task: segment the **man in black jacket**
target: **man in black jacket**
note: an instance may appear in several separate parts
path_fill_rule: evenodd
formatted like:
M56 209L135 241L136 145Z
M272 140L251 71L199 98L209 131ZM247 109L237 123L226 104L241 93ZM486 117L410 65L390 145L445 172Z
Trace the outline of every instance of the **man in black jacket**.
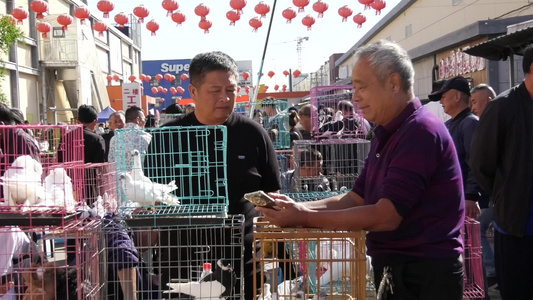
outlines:
M511 299L516 300L533 298L533 275L531 271L533 263L533 138L533 46L529 46L524 50L523 70L526 75L525 80L520 84L501 94L492 101L488 103L483 113L476 131L472 145L471 166L477 180L484 190L490 194L494 202L495 242L495 252L496 274L501 295L503 300Z

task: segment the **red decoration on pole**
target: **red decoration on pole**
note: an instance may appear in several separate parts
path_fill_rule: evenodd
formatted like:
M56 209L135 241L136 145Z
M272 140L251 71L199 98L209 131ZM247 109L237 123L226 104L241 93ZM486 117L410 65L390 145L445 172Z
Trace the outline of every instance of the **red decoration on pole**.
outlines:
M310 15L306 15L302 20L302 24L306 26L308 31L311 30L312 25L315 23L315 18Z
M366 7L363 9L367 10L365 9L369 9L371 8L370 4L375 1L373 0L359 0L359 3L363 4Z
M202 3L197 6L196 7L194 11L196 15L200 16L203 21L209 13L210 11L209 7Z
M121 12L115 16L114 19L117 24L119 24L118 28L125 28L125 23L126 25L129 21L129 17L123 12Z
M383 0L373 0L375 1L371 3L370 6L376 10L376 15L380 15L382 8L383 10L386 6L386 2Z
M149 11L143 4L140 5L134 8L133 12L135 16L136 16L139 18L138 22L141 23L145 22L143 21L145 20L143 19L148 17L150 12Z
M245 80L249 80L248 79L250 75L250 73L248 72L244 72L243 71L242 76Z
M287 70L284 70L283 73L286 77L287 76L290 74Z
M167 17L171 15L172 15L173 12L179 8L179 4L178 3L176 0L165 0L162 2L162 6L167 12Z
M246 6L247 2L246 0L231 0L230 2L230 6L240 14L243 14L242 9Z
M236 21L240 20L240 13L238 11L234 10L231 10L226 13L226 15L227 19L231 21L229 24L234 26Z
M79 6L81 7L77 7L74 11L74 16L79 19L80 19L80 24L85 24L85 20L89 18L90 16L90 11L88 7L86 6Z
M113 75L113 79L118 82L120 81L120 77L117 75Z
M285 23L291 23L292 19L294 19L295 18L297 14L295 10L291 7L290 7L282 11L282 16L287 19L287 22Z
M23 20L27 18L28 16L28 11L21 6L22 7L14 8L11 14L17 21L17 25L21 25L23 24Z
M180 25L186 20L186 16L182 13L178 11L176 12L174 12L171 17L174 22L177 23L177 26Z
M176 88L177 92L180 94L184 94L185 90L180 86Z
M58 24L62 25L62 30L64 31L68 30L68 25L69 25L73 22L73 18L70 15L66 14L62 14L57 17Z
M210 27L211 29L212 23L212 22L204 18L205 19L201 19L199 23L199 27L204 30L204 34L210 33L209 32Z
M358 24L358 28L361 28L363 23L367 22L366 21L366 17L360 13L359 13L353 17L354 22Z
M108 82L108 85L111 85L111 81L113 80L113 76L111 75L107 75L106 78Z
M132 83L136 81L137 77L136 79L136 76L132 75L130 75L128 79L131 81L129 82L133 82Z
M253 32L257 32L258 28L260 28L262 26L262 22L259 17L254 17L249 21L249 25L254 28L253 31Z
M318 11L318 18L322 18L324 13L329 7L330 6L326 3L320 0L317 1L317 2L313 4L313 8L317 13Z
M158 92L158 88L156 87L152 87L151 90L153 94L157 94Z
M113 2L109 0L100 0L97 4L97 8L104 13L103 16L104 18L108 18L109 16L109 12L111 12L114 8L115 6Z
M182 81L186 81L189 77L188 74L183 73L182 75L181 73L180 79L181 77Z
M158 22L153 19L146 24L146 28L151 32L151 36L155 36L156 34L156 32L159 28L159 26Z
M275 75L275 72L274 71L270 71L266 74L271 78Z
M107 31L108 27L105 23L99 20L94 23L93 28L95 31L99 32L99 36L104 36L103 32L106 31Z
M339 8L338 12L341 17L343 17L342 22L346 22L348 17L350 17L351 16L353 12L351 8L350 8L346 5L342 6L344 7Z
M261 15L261 17L266 17L266 14L270 12L270 5L267 4L262 1L255 6L255 12Z
M304 12L304 9L308 4L309 6L310 0L293 0L293 4L299 8L298 12Z
M49 37L48 36L48 34L51 30L51 25L49 23L45 22L42 22L37 25L37 30L42 33L42 37L45 38Z
M301 71L297 70L296 69L293 73L293 75L296 79L297 78L301 75Z
M37 13L36 18L39 19L43 19L44 17L44 15L42 15L48 11L48 3L42 0L33 0L30 6L31 10Z

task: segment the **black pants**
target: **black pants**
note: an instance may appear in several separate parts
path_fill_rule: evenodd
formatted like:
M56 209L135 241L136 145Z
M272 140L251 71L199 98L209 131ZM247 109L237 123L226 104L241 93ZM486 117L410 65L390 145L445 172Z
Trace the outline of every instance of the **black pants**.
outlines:
M436 300L461 300L463 296L463 264L461 258L445 259L440 259L420 258L394 254L392 255L383 255L372 257L372 261L376 290L378 290L382 277L384 267L387 266L391 267L393 284L393 294L388 294L382 299L391 300L407 300L416 299L425 300L429 299Z
M495 230L495 242L494 240L496 274L499 288L502 300L529 300L533 299L533 237L523 237L521 238L501 233Z

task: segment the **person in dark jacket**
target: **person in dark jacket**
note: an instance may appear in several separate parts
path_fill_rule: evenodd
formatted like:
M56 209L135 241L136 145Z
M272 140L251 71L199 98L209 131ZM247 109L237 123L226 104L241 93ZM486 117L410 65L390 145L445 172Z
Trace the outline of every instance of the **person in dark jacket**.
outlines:
M490 194L494 203L495 239L494 243L495 251L496 275L502 299L533 299L533 274L531 270L533 266L533 141L533 54L533 46L529 46L524 50L523 69L526 78L522 83L504 92L488 103L482 115L472 143L471 167L477 180L484 190Z
M470 90L468 81L463 76L457 76L446 81L442 87L428 96L430 101L440 101L446 114L450 115L452 118L444 123L450 132L455 145L461 169L463 180L463 185L465 196L465 212L466 216L476 219L481 214L480 209L477 203L481 194L481 190L475 179L468 162L470 158L470 148L473 136L478 123L478 117L472 113L469 107Z
M123 111L117 111L110 115L109 122L109 126L110 130L106 133L105 132L102 136L105 142L105 154L106 162L108 157L109 151L109 147L111 138L113 137L116 129L119 129L124 128L125 124L125 115Z

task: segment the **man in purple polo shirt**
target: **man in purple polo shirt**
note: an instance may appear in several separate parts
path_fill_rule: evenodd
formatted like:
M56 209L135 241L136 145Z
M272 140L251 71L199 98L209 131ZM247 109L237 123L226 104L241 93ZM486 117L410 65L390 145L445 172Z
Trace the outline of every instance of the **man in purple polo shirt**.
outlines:
M353 99L362 111L366 119L378 125L364 169L355 182L352 190L346 194L314 202L296 203L285 195L269 194L276 199L276 209L257 208L271 222L282 227L293 226L315 227L336 230L367 230L367 253L372 257L376 285L380 284L385 266L391 267L394 294L388 293L386 299L462 299L463 287L463 272L461 255L463 251L463 243L460 233L464 220L464 201L461 171L451 136L441 120L423 107L413 93L414 73L413 66L406 51L394 43L383 40L358 49L352 76L354 91Z

